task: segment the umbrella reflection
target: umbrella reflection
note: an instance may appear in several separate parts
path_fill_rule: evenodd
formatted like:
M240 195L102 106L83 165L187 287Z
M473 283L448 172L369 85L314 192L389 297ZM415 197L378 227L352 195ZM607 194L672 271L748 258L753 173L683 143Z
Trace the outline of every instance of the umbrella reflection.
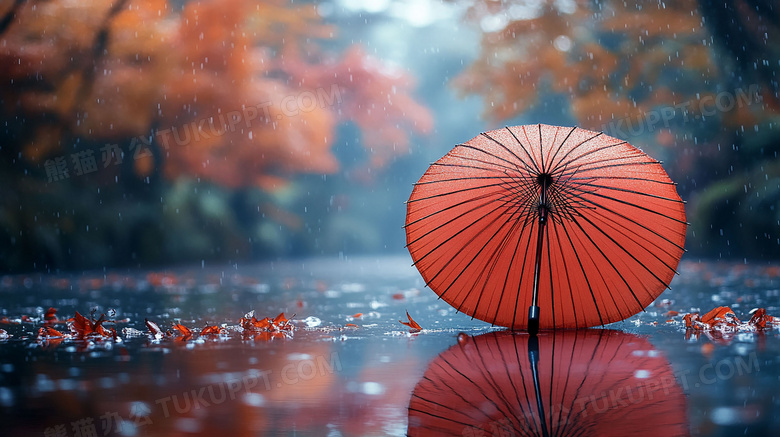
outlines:
M495 332L473 337L461 334L456 345L439 355L429 366L414 390L409 407L409 435L507 436L512 435L597 435L601 436L650 435L688 435L685 397L667 360L646 340L637 336L613 330L579 330L542 333L538 337L508 332Z

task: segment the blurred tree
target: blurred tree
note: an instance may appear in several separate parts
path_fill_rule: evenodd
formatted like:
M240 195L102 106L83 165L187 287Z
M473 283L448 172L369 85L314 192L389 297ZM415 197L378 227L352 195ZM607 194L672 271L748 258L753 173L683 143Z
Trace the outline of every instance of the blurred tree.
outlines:
M637 1L607 0L546 0L541 2L478 0L469 5L465 18L483 29L481 56L453 81L460 93L484 95L486 116L493 124L538 108L553 96L564 97L570 106L561 108L561 118L574 118L579 125L630 141L664 162L673 180L680 181L681 196L694 199L691 221L718 213L711 196L702 204L694 201L709 185L738 174L732 185L749 187L748 174L752 178L764 161L777 158L780 131L776 129L779 113L777 72L780 59L780 30L777 7L764 0L730 0L718 3L708 0ZM705 222L691 228L702 232L688 247L705 255L737 256L744 253L780 256L779 214L773 221L776 230L767 234L767 219L756 220L727 209L734 216L731 243L721 238L722 248ZM746 234L743 225L758 236L736 249L733 242ZM775 166L766 166L766 178L778 177Z
M338 122L353 121L364 133L368 167L379 168L391 157L405 153L410 132L425 133L432 128L432 115L409 95L414 84L406 74L373 59L355 45L340 56L324 51L317 42L334 36L337 29L322 22L314 5L297 5L288 0L213 0L178 2L159 0L92 0L77 2L61 0L48 2L0 1L0 119L4 122L0 155L8 184L2 190L0 228L4 230L0 267L31 268L24 260L39 260L37 266L75 266L98 263L113 264L111 252L126 252L119 257L166 259L158 245L172 238L160 224L149 225L168 217L175 228L177 218L158 206L165 194L181 193L181 189L171 190L166 181L189 179L233 189L258 188L266 192L277 190L298 173L334 173L340 166L331 151ZM114 220L101 228L102 237L80 235L79 203L88 217L89 205L100 204ZM68 253L85 253L84 240L92 240L102 254L80 264ZM144 235L119 239L118 247L99 248L102 238L115 237L135 228ZM229 232L221 241L241 241L241 232ZM265 206L284 221L296 221L276 208ZM123 211L129 201L136 202L136 212ZM237 242L229 251L245 251L245 245ZM224 226L235 218L222 217L215 219Z

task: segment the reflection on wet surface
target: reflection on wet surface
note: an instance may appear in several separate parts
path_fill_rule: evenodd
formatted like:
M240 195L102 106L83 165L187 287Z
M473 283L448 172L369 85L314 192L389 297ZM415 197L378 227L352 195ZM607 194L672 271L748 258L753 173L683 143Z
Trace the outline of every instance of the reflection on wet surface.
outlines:
M8 276L0 278L2 304L0 350L0 420L7 435L56 436L117 435L402 435L433 427L460 435L542 434L542 422L552 436L558 430L577 430L577 435L641 433L648 422L659 435L772 435L780 426L772 412L780 410L774 394L780 386L777 362L780 351L777 328L686 336L683 314L698 311L703 314L718 306L730 306L741 321L750 319L750 309L763 306L769 315L779 315L780 271L772 266L749 266L720 263L684 263L671 289L645 312L602 330L541 334L535 346L527 335L504 333L457 313L424 287L407 257L349 260L311 260L238 267L177 269L161 272L117 272L77 275ZM68 335L67 321L78 311L91 323L106 313L102 327L116 335L38 339L44 325ZM271 331L246 332L246 316L254 309L257 323L283 312L290 320L291 331L276 337ZM424 329L416 334L401 323L407 312ZM152 336L146 319L160 327L160 335ZM45 314L49 307L57 308L56 322ZM456 417L457 427L441 424ZM214 334L202 333L205 327L216 327ZM187 338L175 323L192 332ZM532 382L536 362L538 387Z
M598 330L543 332L537 337L503 331L472 337L461 335L457 344L441 354L431 363L413 392L409 408L409 435L587 435L610 436L643 435L687 435L686 402L681 387L677 384L671 367L662 354L644 338L618 331Z

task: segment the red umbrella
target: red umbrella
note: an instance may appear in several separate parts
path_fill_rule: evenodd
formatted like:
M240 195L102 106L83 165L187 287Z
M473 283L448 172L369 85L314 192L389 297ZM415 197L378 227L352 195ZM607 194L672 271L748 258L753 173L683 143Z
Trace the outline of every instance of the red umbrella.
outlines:
M601 325L622 320L644 309L669 285L682 254L686 228L684 204L660 163L626 142L589 130L530 124L486 132L456 147L430 167L415 186L407 205L406 230L408 250L428 286L459 311L493 324L536 332L538 328L571 328Z
M599 329L548 332L533 336L506 331L489 333L473 338L461 333L458 343L433 360L415 388L409 406L408 435L445 435L468 436L515 435L675 436L688 434L685 396L665 358L645 339L623 332Z

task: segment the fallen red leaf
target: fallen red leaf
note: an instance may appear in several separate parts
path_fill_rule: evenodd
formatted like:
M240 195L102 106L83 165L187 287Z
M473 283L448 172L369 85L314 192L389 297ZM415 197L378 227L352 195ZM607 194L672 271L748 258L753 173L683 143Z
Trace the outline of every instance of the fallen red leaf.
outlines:
M688 313L690 314L686 314L683 318L686 328L697 329L698 329L698 326L693 322L700 322L701 320L699 313Z
M733 311L730 307L725 307L721 306L713 309L701 317L701 322L708 324L712 326L720 321L727 321L727 314L730 318L732 317L738 324L739 321Z
M420 325L412 319L407 310L406 314L409 321L408 323L399 320L399 324L400 323L409 327L410 327L409 333L413 333L420 332L422 329Z
M153 337L157 339L160 339L165 336L163 332L156 323L148 320L149 319L145 319L145 323L149 332Z
M358 318L362 317L363 313L357 313L352 316L354 318Z
M273 323L276 325L282 324L287 322L289 320L285 317L284 312L283 312L281 313L273 319Z
M775 318L766 314L766 310L763 308L758 308L753 314L751 318L747 323L759 329L765 329L767 326L767 324L772 324Z
M102 327L102 324L105 320L105 315L101 315L99 319L93 322L89 320L77 311L76 312L72 323L70 326L71 331L79 338L84 338L88 336L96 335L107 337L112 335Z
M49 326L44 326L39 329L38 338L39 340L53 338L62 338L66 335L54 329Z
M345 327L350 327L357 328L358 326L358 325L351 323L347 323L346 325L345 323Z
M52 323L56 323L58 320L56 315L57 309L51 307L45 312L44 316L44 320L45 322L50 324Z
M201 336L208 335L219 335L221 332L220 326L212 325L211 326L207 326L202 329L200 333Z
M182 340L187 340L192 337L192 333L189 328L183 325L179 324L174 324L173 327L176 330L180 333L181 333L183 337Z

